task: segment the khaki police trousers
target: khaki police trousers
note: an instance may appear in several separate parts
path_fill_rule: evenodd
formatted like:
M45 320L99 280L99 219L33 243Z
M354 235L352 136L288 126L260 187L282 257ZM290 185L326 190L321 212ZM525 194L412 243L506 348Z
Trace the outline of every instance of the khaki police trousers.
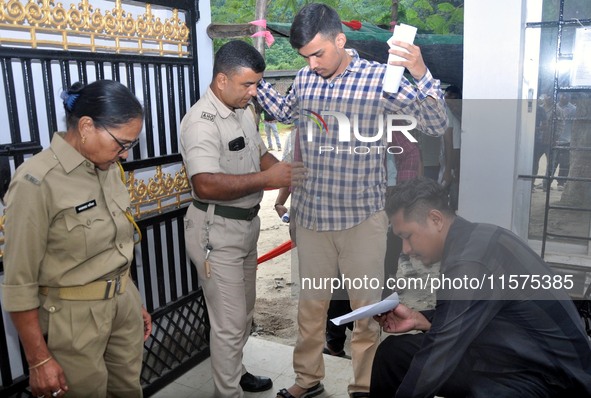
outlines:
M317 384L325 375L323 356L327 312L331 296L331 285L345 281L352 310L381 300L384 277L384 261L388 220L384 210L374 214L360 224L346 230L321 232L307 229L298 224L296 228L300 283L300 294L297 317L298 325L298 335L293 355L293 365L296 376L296 384L303 388L309 388ZM351 339L351 352L354 380L348 385L348 392L369 392L372 362L379 342L380 331L379 324L371 318L355 321ZM326 288L322 288L324 281L328 281Z
M213 214L214 206L210 206L207 212L198 209L194 206L189 206L185 218L185 235L186 249L192 262L196 266L199 282L203 289L211 326L210 335L210 357L216 397L227 398L239 398L245 396L239 384L241 376L247 372L242 364L243 350L251 330L256 293L257 243L260 231L260 219L256 217L250 221L229 219ZM208 242L213 247L208 258L210 264L211 276L207 277L204 266L205 258L205 247Z
M83 301L61 300L51 293L47 296L40 296L42 303L39 313L40 326L47 335L47 344L52 355L64 370L68 388L67 397L102 398L107 397L130 398L142 397L142 390L140 380L144 342L144 328L141 310L142 302L136 286L129 282L124 293L107 300Z

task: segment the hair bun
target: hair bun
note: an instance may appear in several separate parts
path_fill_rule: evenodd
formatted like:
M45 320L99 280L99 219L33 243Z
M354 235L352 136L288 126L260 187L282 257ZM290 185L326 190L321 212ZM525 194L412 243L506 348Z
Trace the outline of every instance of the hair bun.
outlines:
M63 91L60 95L60 97L63 101L65 107L67 111L71 112L72 111L77 99L79 98L79 94L74 94L66 92L68 91Z

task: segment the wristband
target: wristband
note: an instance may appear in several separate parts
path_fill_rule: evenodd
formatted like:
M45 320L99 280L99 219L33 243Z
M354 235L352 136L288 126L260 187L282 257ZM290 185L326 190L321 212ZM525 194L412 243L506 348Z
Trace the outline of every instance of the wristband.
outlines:
M45 364L51 360L52 358L52 356L49 356L49 357L43 360L35 365L29 367L29 370L31 370L39 367Z

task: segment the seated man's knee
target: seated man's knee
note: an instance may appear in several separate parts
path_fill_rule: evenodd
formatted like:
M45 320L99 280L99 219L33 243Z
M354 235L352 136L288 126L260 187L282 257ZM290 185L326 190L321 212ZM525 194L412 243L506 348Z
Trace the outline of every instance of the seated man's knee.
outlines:
M398 379L397 383L403 379L415 354L419 349L423 338L423 334L401 334L403 335L390 336L380 343L376 352L373 365L373 369L379 372L384 372L388 374L388 377Z

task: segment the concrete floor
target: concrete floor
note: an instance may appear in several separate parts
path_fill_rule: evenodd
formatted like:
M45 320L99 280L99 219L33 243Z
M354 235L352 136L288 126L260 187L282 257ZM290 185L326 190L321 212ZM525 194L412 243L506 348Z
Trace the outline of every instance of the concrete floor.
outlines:
M244 350L244 364L249 372L255 375L262 375L272 378L274 384L272 389L261 393L245 393L246 398L275 398L277 392L282 388L286 388L292 385L295 377L292 367L292 355L293 347L250 336ZM186 373L157 393L152 397L161 398L212 398L214 389L209 358ZM324 355L326 376L323 382L326 390L317 398L348 398L347 389L349 381L352 377L352 371L350 359L334 357Z

